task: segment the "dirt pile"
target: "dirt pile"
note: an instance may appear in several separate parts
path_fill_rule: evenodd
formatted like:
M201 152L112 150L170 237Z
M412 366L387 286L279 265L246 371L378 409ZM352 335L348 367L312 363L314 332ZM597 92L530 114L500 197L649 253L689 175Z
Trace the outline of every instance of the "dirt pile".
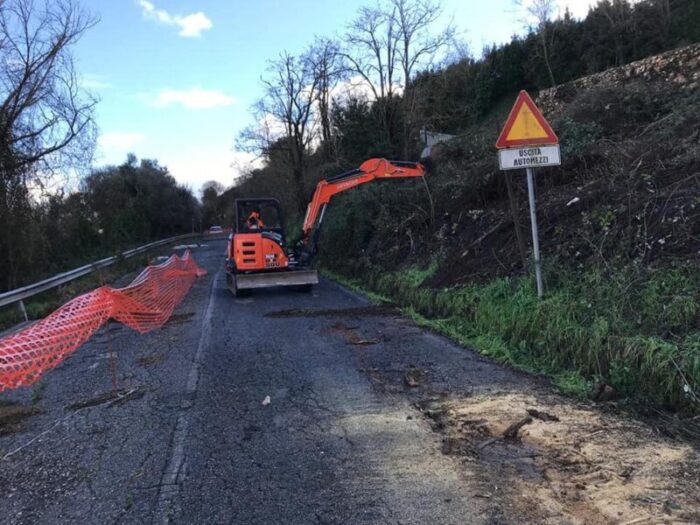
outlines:
M468 468L476 464L486 466L482 497L491 498L505 493L521 514L523 523L639 524L644 523L700 523L700 456L691 446L667 440L657 435L648 427L633 421L606 414L587 406L578 406L560 398L508 393L498 395L478 396L449 400L439 399L420 402L418 406L436 431L443 435L443 453L460 457ZM508 431L513 425L528 420L514 436L508 437Z

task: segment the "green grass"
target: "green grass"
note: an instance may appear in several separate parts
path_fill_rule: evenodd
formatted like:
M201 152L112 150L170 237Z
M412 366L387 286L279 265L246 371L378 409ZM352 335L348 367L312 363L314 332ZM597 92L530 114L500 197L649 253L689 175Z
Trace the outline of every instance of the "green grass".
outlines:
M343 278L344 284L370 292L383 301L392 300L404 308L405 313L422 325L438 331L499 361L530 372L548 375L561 391L583 397L593 382L604 382L612 386L622 397L649 400L662 405L692 412L700 412L700 328L698 324L700 277L690 269L682 267L640 271L626 268L608 274L596 268L580 272L557 270L557 280L551 278L545 299L538 300L531 278L499 278L487 283L433 290L420 284L436 271L430 266L426 268L408 268L392 272L376 270L364 273L361 281Z
M344 277L342 274L336 273L326 268L322 268L320 271L321 275L331 279L350 289L363 295L376 305L381 305L392 304L394 301L386 297L371 290L361 286L357 280Z

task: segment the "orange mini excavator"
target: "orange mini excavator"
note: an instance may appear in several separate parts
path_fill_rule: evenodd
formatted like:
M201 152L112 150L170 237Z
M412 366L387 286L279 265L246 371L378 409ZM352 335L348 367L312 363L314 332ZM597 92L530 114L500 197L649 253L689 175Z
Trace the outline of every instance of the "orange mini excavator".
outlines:
M391 161L379 158L366 160L359 168L319 182L308 206L299 243L293 248L287 246L279 202L273 198L243 199L236 200L236 222L228 242L225 265L228 287L236 297L249 290L274 286L291 286L303 291L310 291L313 285L318 283L318 272L310 266L317 252L320 230L326 208L333 196L337 194L373 180L424 176L427 170L422 163Z

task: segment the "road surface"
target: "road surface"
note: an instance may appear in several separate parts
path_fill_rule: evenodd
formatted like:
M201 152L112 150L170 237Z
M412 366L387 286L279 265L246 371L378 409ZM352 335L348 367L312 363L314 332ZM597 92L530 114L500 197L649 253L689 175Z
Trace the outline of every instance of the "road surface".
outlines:
M198 280L169 323L159 331L141 336L115 323L100 333L33 388L3 394L0 403L17 401L41 411L25 419L15 431L0 435L0 497L3 523L172 523L309 524L313 523L422 524L520 523L519 515L509 499L508 475L528 476L528 466L514 461L505 471L500 463L467 460L441 432L440 423L425 406L443 399L538 389L535 380L497 365L420 328L391 310L374 307L362 298L325 279L311 294L279 290L257 291L249 298L235 299L226 289L222 267L223 242L217 241L193 251L196 259L210 274ZM113 361L122 398L101 395L111 391Z

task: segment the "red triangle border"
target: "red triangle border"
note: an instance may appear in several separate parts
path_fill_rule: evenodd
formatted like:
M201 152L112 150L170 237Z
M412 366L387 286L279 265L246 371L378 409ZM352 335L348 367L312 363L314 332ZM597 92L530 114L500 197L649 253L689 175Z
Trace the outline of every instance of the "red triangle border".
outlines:
M519 94L496 143L496 148L501 149L524 146L549 145L559 144L559 139L539 109L526 91L522 90ZM506 140L523 105L527 105L538 122L548 135L544 138L530 139Z

